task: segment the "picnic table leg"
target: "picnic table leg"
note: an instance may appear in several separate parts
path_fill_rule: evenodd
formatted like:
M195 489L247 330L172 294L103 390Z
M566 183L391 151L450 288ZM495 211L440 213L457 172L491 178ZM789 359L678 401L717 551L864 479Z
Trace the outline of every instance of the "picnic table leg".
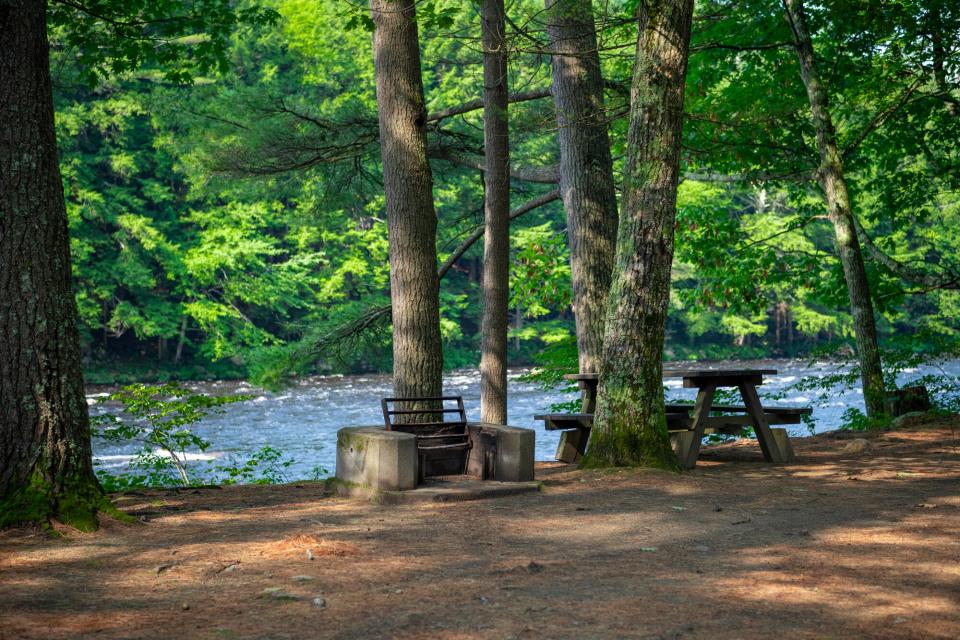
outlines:
M693 420L691 438L689 445L685 447L681 446L677 452L679 462L682 467L690 469L695 467L706 425L706 419L709 415L717 385L709 383L699 389L693 412ZM681 438L678 442L683 443L685 439Z
M583 457L589 439L590 431L589 427L576 429L565 430L561 432L556 454L555 459L561 462L570 463L576 463Z
M745 382L738 385L748 413L753 421L757 438L766 461L771 462L787 462L786 456L781 451L774 437L761 404L755 385L751 383Z
M595 413L598 385L598 381L592 380L581 380L579 383L582 398L581 413Z

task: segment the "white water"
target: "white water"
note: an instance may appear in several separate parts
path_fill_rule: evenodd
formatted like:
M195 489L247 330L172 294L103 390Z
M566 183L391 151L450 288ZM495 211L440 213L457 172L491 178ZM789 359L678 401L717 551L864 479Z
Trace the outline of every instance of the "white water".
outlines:
M192 390L216 395L231 394L251 394L254 399L226 406L224 414L208 416L194 431L214 444L206 453L189 457L202 469L206 460L233 458L242 461L267 444L295 461L286 471L289 481L310 477L317 465L333 473L335 464L336 431L342 426L382 425L380 399L392 394L390 379L387 375L357 375L353 376L317 376L303 379L295 386L276 393L265 392L246 383L233 381L189 383L185 385ZM548 432L532 418L534 414L548 412L551 404L576 398L576 393L545 392L533 384L519 381L520 369L510 374L508 408L510 425L536 429L536 459L552 461L560 432ZM770 376L760 389L762 398L774 395L806 376L824 376L838 371L837 364L780 360L776 361L722 362L696 365L700 368L774 368L779 375ZM853 406L863 410L862 390L845 390L836 388L823 405L816 405L818 392L792 393L769 404L814 406L815 431L819 432L838 428L844 411ZM448 372L444 379L444 394L463 395L469 419L479 420L479 373L474 370ZM94 440L95 455L101 467L115 473L122 471L138 447L134 445L116 446ZM905 372L900 384L920 375L944 373L960 377L960 360L948 362L943 368L923 367ZM681 388L681 379L667 379L668 397L692 400L697 390ZM117 412L118 407L96 404L104 392L92 390L88 397L92 413ZM800 424L788 427L793 436L809 435L808 426Z

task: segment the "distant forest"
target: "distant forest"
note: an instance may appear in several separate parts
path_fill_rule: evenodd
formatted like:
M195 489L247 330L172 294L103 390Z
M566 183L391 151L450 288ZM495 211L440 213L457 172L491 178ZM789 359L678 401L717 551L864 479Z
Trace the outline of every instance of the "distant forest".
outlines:
M387 240L369 20L364 6L321 0L272 0L278 21L241 27L232 35L226 65L181 84L150 68L95 77L83 71L64 26L51 25L51 68L85 366L91 383L169 377L262 376L291 361L306 372L390 371L390 335L384 322L354 336L340 330L347 323L362 327L371 310L390 304ZM667 324L666 358L738 358L850 352L854 341L848 296L825 203L814 174L819 162L807 98L792 47L773 38L785 29L779 3L697 4L689 64L671 303ZM809 5L811 29L832 107L883 344L905 339L930 352L952 345L960 328L960 129L956 20L936 22L933 10L914 22L910 2L891 3L892 17L867 14L857 3L830 2ZM512 206L547 202L515 217L511 225L510 360L514 365L536 363L546 349L575 350L566 216L557 194L558 143L542 1L520 0L508 6ZM454 258L441 281L441 326L446 367L477 366L480 348L482 241L455 255L483 222L482 71L476 12L460 10L456 0L436 0L418 8L440 263ZM615 1L597 23L615 175L620 181L636 28Z

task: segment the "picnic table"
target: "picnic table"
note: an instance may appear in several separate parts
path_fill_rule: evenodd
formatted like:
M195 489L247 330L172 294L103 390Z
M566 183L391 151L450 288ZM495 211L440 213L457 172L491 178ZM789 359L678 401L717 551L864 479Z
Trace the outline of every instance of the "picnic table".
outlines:
M667 404L667 424L680 464L688 469L694 467L699 454L702 438L709 433L739 434L745 426L753 426L764 458L769 462L788 462L794 459L792 447L785 429L770 427L777 424L796 424L812 410L807 407L763 407L756 388L763 383L764 376L775 375L778 371L771 369L668 369L662 370L665 378L683 378L683 387L699 389L694 404ZM565 462L576 462L585 452L595 410L599 375L594 373L564 375L567 380L577 380L582 393L582 414L551 414L537 415L534 419L543 420L547 429L564 429L556 458ZM738 388L745 405L714 405L713 401L717 388Z

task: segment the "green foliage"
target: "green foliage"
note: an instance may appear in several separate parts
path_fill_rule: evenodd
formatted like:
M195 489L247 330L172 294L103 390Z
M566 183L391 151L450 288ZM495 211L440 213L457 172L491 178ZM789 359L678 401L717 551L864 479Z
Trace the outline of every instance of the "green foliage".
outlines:
M563 309L569 306L572 298L571 275L567 245L565 236L556 232L550 222L516 231L511 239L514 250L511 262L510 295L510 307L521 309L524 317L537 318L550 314L552 310Z
M215 469L223 478L219 483L226 484L274 484L288 482L289 478L285 475L285 471L296 461L284 458L282 452L270 446L266 445L253 453L249 459L239 464L215 464ZM314 479L325 470L314 470Z
M564 392L574 392L579 389L576 384L563 379L564 375L578 373L578 354L575 336L569 335L564 338L548 345L535 356L536 367L529 372L520 376L521 381L537 383L545 390L559 389ZM550 412L579 412L582 407L582 399L578 397L573 400L551 404Z
M960 377L947 373L944 366L947 361L960 357L960 340L955 336L948 337L922 331L915 334L904 334L891 338L881 354L886 388L891 391L912 386L922 386L927 389L934 410L941 413L960 414ZM830 373L806 376L774 395L771 399L780 399L797 392L812 392L816 394L816 403L825 406L838 393L860 388L860 370L856 360L848 357L843 368ZM866 417L859 409L852 407L843 412L840 428L858 431L889 427L890 419L887 415L875 420ZM836 345L814 352L815 359L827 355L836 357ZM920 366L939 369L939 373L922 374L917 370ZM813 418L806 416L804 420L812 432Z
M344 333L389 299L387 240L367 6L311 0L160 2L51 3L50 30L58 135L69 218L75 284L87 368L100 381L252 375L278 385L295 373L390 370L389 319L381 316L356 335ZM712 0L699 3L687 86L683 181L679 196L672 300L667 329L667 358L692 359L792 355L849 348L853 343L843 278L813 170L818 163L806 98L779 3ZM950 114L956 107L958 14L949 3L889 2L811 4L809 19L830 95L858 223L877 249L926 281L908 278L866 253L882 341L915 334L918 352L934 352L936 339L958 333L960 229L960 119ZM563 208L555 202L512 222L511 362L528 365L544 347L545 376L563 375L549 363L562 342L569 355L563 374L576 370ZM428 123L441 258L453 251L482 221L483 176L449 158L482 154L481 111ZM480 54L451 34L478 33L478 13L450 0L417 3L427 108L432 113L481 97ZM481 242L456 262L441 284L441 318L447 367L475 366L478 359ZM636 24L625 18L635 3L613 3L599 24L613 154L622 157L631 63L621 52L636 43ZM509 7L513 44L509 83L516 92L548 87L550 62L543 58L542 3L524 0ZM513 164L533 168L557 164L553 102L544 98L510 105ZM514 180L514 206L551 187ZM946 46L941 81L932 72L934 28Z
M225 71L228 65L227 52L230 36L239 25L274 24L279 17L275 11L255 6L239 8L231 0L193 0L189 3L176 0L86 0L78 2L55 0L50 3L47 20L51 28L63 34L66 44L76 52L77 62L89 83L114 76L129 73L150 65L158 65L162 70L158 73L168 81L184 83L214 71Z
M212 444L193 431L192 427L211 413L220 413L224 405L248 399L252 396L236 395L218 397L192 393L176 384L169 383L162 385L133 384L123 387L120 391L110 395L107 400L123 405L123 415L103 414L92 418L93 436L109 443L135 442L143 446L130 464L133 473L117 477L99 473L106 490L114 491L133 486L186 486L193 483L187 467L188 453L203 453Z

